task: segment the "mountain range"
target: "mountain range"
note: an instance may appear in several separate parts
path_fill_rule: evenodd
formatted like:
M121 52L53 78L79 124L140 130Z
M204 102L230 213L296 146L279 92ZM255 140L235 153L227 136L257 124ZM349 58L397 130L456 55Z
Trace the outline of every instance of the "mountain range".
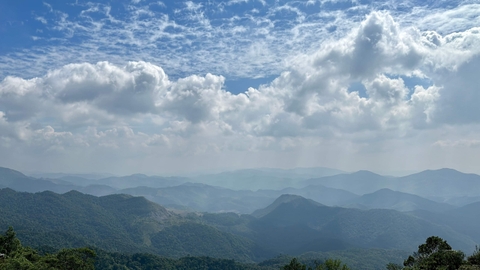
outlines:
M301 175L310 176L316 171L319 175L324 169L299 169L294 182L300 187L289 187L278 189L233 189L196 182L199 178L149 176L138 174L120 177L110 177L98 179L86 179L79 176L62 175L59 179L29 177L19 172L5 168L0 168L0 187L8 187L18 191L36 192L48 190L60 193L76 190L80 192L97 196L126 193L137 196L144 196L150 200L171 208L196 211L250 213L269 204L282 194L296 194L314 200L326 205L365 209L378 208L403 211L428 210L439 212L475 202L480 200L480 176L472 174L466 174L450 169L423 172L403 177L395 177L383 176L366 171L347 173L301 180ZM225 184L236 180L240 182L251 176L249 182L259 182L263 184L262 175L267 175L266 184L283 171L262 169L230 172ZM208 182L220 182L218 173ZM291 176L297 171L289 170L286 175ZM286 183L280 181L281 186ZM238 173L238 178L233 177Z
M198 178L148 176L137 174L129 176L88 179L78 176L61 175L58 179L29 177L15 170L0 167L0 227L13 225L22 241L33 246L71 247L94 246L113 252L146 252L171 257L191 255L233 259L244 262L257 262L282 254L301 256L308 254L344 254L354 250L390 250L397 255L412 251L429 236L437 235L445 239L455 248L470 252L480 241L477 225L480 220L478 195L476 196L480 176L447 169L428 171L402 177L383 176L366 171L338 174L306 179L291 171L289 177L279 182L279 189L237 189L210 185L220 180L216 174L208 184L198 182ZM262 173L269 177L266 183L275 179L281 171L262 169L229 173L225 186L233 182L237 173L240 179L248 179L247 175L252 176L251 181L260 181ZM310 177L313 173L308 174L302 169L303 177ZM289 181L297 186L283 187Z
M302 186L315 185L322 185L333 188L342 189L360 195L374 192L378 190L386 188L401 192L413 194L424 197L431 198L434 200L442 201L458 197L471 197L480 195L480 176L475 174L470 174L464 173L451 169L440 169L438 170L428 170L406 176L400 177L383 176L367 171L360 171L348 174L341 174L318 178L307 179L302 182Z
M281 253L299 255L308 252L328 252L355 249L390 249L412 251L430 235L439 235L457 248L468 251L473 250L476 243L474 235L470 235L467 227L450 227L440 220L436 222L414 214L384 209L366 210L326 206L312 200L295 195L282 195L266 208L255 211L253 215L194 213L177 214L141 197L133 197L129 195L112 195L97 197L73 191L61 195L48 191L34 194L3 189L0 192L0 226L5 227L11 225L15 227L22 241L32 246L62 246L73 247L85 245L92 245L110 251L135 252L139 251L174 257L193 255L235 259L242 261L258 261ZM466 215L473 213L467 206ZM468 219L459 212L456 216Z

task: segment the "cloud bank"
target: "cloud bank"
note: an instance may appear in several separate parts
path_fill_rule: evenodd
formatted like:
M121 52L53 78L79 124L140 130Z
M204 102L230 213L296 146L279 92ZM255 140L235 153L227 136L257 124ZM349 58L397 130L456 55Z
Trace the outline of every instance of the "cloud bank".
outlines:
M470 146L478 144L477 132L480 126L480 93L478 87L480 83L480 28L473 27L446 34L442 26L436 31L397 22L393 12L374 11L363 17L360 23L341 37L314 42L315 51L298 51L284 62L283 71L270 82L235 94L226 90L226 78L220 74L207 73L170 78L164 67L148 61L114 62L79 62L56 67L41 75L30 79L19 76L6 76L0 83L0 148L4 154L0 159L3 164L24 164L18 166L60 171L77 170L117 171L123 173L144 171L160 173L204 168L276 166L285 167L322 165L348 169L393 167L406 169L433 166L461 166L466 170L474 170L474 164L468 160L479 156ZM188 8L197 21L202 18L201 6L192 4ZM259 45L251 51L258 54L272 47ZM294 13L302 21L301 12L293 9L281 9ZM92 13L102 6L92 6ZM433 23L433 19L427 17L425 21ZM182 27L171 23L168 27ZM240 28L232 31L245 32Z

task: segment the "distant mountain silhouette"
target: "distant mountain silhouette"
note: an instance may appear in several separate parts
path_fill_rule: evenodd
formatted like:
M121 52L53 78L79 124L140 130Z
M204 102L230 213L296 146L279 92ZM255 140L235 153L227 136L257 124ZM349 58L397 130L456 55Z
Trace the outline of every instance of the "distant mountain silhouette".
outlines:
M306 168L284 169L265 168L251 169L244 169L240 170L223 172L218 174L214 174L202 175L194 178L195 181L204 183L215 186L223 187L236 190L248 190L271 189L283 189L289 187L301 187L300 185L301 181L310 178L334 175L345 172L342 171L328 168L317 167L319 168Z
M480 176L475 174L470 174L464 173L451 169L440 169L438 170L428 170L418 173L398 178L396 186L392 186L391 188L396 190L414 194L425 197L425 196L434 197L447 197L470 196L478 196L480 193Z
M325 206L313 201L297 196L283 195L271 205L253 213L260 218L252 223L252 227L256 231L261 243L270 248L285 243L279 251L290 252L297 250L303 250L307 241L323 241L328 239L332 246L342 247L351 246L359 246L365 248L379 248L413 250L428 237L432 235L438 235L446 239L456 247L471 250L475 245L472 239L447 227L443 226L403 213L393 210L376 209L370 210L364 210Z
M189 178L179 177L171 177L151 176L147 176L143 174L133 174L133 175L118 177L113 177L103 178L96 181L96 184L106 185L118 189L135 188L133 187L143 186L155 188L167 187L179 185L189 181Z
M269 214L274 211L283 204L287 204L288 203L293 204L297 207L304 208L311 206L309 205L317 206L321 206L323 205L319 203L312 200L307 199L297 195L285 194L283 195L282 195L278 198L271 204L265 208L257 210L252 213L252 216L259 218L263 217Z
M322 185L333 188L342 189L360 195L371 193L381 189L387 188L393 190L429 198L436 198L436 200L444 201L448 198L466 196L478 196L480 193L480 176L475 174L467 174L451 169L441 169L439 170L428 170L407 176L399 177L382 176L368 171L360 171L349 174L343 174L306 180L302 182L304 186L311 185Z
M347 191L320 186L311 186L300 189L290 188L279 190L260 190L256 191L246 190L235 190L198 183L185 183L178 186L160 188L138 187L116 191L116 193L124 193L139 196L143 196L152 201L170 208L183 209L188 209L205 212L224 212L251 213L270 204L279 196L286 193L300 195L312 199L318 200L322 203L330 205L339 205L358 196Z
M392 209L404 212L418 210L425 210L435 212L440 212L457 208L449 204L441 203L426 199L416 195L405 193L384 188L375 192L363 195L348 202L344 207L355 206L360 207L363 209Z
M241 191L234 190L197 183L186 183L177 186L160 188L140 187L131 188L118 191L119 192L139 196L143 196L154 202L173 208L185 207L194 210L204 212L226 212L249 213L272 202L277 194L272 195L268 195L247 190Z
M360 195L373 192L383 188L387 187L392 177L388 177L379 175L369 171L363 170L348 174L342 174L331 176L319 178L305 180L302 184L306 186L311 185L323 185L328 187L346 190L353 193Z
M68 182L56 179L38 179L31 177L29 177L20 172L11 169L0 167L0 185L6 187L19 191L32 192L37 192L49 190L54 192L63 193L71 190L76 188L76 186Z
M326 205L333 206L339 206L360 196L345 190L327 187L322 185L309 185L309 186L297 189L293 188L286 188L279 191L283 194L292 194L299 195L306 198L311 199Z

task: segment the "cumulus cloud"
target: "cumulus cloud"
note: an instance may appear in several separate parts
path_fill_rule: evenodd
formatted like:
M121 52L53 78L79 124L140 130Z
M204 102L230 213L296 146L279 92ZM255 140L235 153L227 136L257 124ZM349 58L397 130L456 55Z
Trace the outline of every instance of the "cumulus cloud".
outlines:
M246 133L258 136L303 136L324 129L340 132L352 132L363 129L379 129L402 128L414 122L416 127L429 123L436 117L440 120L447 116L434 116L437 111L452 117L456 114L447 110L435 110L437 101L462 97L457 104L449 104L457 108L464 103L466 94L475 95L474 87L477 58L447 70L448 74L460 74L457 80L444 81L433 76L432 70L443 68L432 64L436 55L442 54L441 50L464 52L466 46L474 47L465 41L468 34L474 38L476 32L457 34L459 41L452 37L430 32L423 35L425 39L416 40L421 34L413 29L402 29L387 12L374 12L366 17L359 27L341 40L325 44L314 55L300 55L290 68L269 84L238 94L231 94L224 89L225 77L209 74L204 76L192 75L172 82L161 67L145 62L131 62L122 67L107 62L71 64L50 71L44 76L28 80L16 77L6 77L0 85L1 100L5 119L10 122L21 121L42 123L43 119L50 117L62 125L75 125L78 121L87 126L103 123L129 124L150 115L157 117L165 130L175 130L176 123L185 121L191 125L213 122L218 129L230 132ZM426 89L418 85L409 89L398 75L411 76L416 73L431 77L438 86L432 86ZM367 97L360 97L358 92L350 92L348 88L352 82L360 82L365 86ZM455 93L450 90L451 84L463 86ZM432 48L425 40L437 46ZM467 100L479 100L475 97Z
M150 62L129 62L122 65L104 61L93 64L85 62L65 65L51 70L42 76L31 79L9 76L0 81L0 147L6 149L16 144L25 149L33 148L50 153L79 153L83 156L99 151L110 158L131 158L131 152L146 157L163 158L185 156L219 155L224 152L291 151L295 149L330 149L332 142L344 145L348 142L369 143L381 143L413 136L429 129L438 129L445 125L468 124L480 124L478 79L480 41L478 29L443 35L432 30L422 31L413 27L401 27L388 12L371 12L357 27L340 39L321 43L318 50L312 53L298 53L281 74L271 82L238 94L233 94L225 90L225 77L220 74L190 75L171 80L162 67ZM350 88L354 82L365 88L364 95ZM428 81L428 85L417 84L412 78ZM447 138L439 141L438 145L448 145ZM202 7L192 6L195 11Z

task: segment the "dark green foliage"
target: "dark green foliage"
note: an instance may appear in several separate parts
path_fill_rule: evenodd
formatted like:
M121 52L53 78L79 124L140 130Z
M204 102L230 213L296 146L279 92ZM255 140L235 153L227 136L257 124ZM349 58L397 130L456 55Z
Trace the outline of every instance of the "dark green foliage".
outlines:
M141 197L133 197L129 195L113 195L102 197L96 197L72 191L62 195L51 192L45 192L34 194L17 192L4 188L0 193L0 226L14 225L22 242L34 247L49 246L57 249L92 246L114 252L129 252L150 253L177 258L190 255L232 259L245 262L258 262L282 253L298 256L307 252L328 252L354 249L353 243L361 248L369 247L398 248L409 247L429 229L436 230L437 228L426 222L392 210L375 210L365 211L324 206L298 196L283 196L279 199L287 199L266 211L265 215L258 219L248 215L226 214L193 214L181 216L168 211L164 208ZM383 268L388 261L382 261L386 256L374 261L371 256L358 258L362 260L347 260L359 250L337 258L358 269L366 269L370 266L380 263Z
M255 258L255 254L252 253L256 246L254 242L248 239L223 232L210 226L193 223L183 223L178 225L170 226L159 232L152 237L152 246L162 251L161 255L171 256L176 257L189 255L200 256L207 254L213 254L220 258L233 258L242 261L248 261Z
M430 236L432 237L427 238L425 243L420 245L417 252L407 258L404 262L404 266L408 269L418 269L433 270L437 269L452 270L460 269L459 268L464 262L464 258L465 256L463 252L459 251L452 250L452 248L446 241L439 237L435 236Z
M271 270L279 268L264 267L252 264L239 263L233 260L221 259L217 259L209 257L185 257L177 259L167 258L156 255L142 253L132 254L132 255L116 253L110 253L103 251L96 251L99 255L95 265L96 269L115 270L125 270L158 269L187 270L192 269L227 270Z
M401 263L407 257L409 253L405 251L376 249L348 249L346 250L331 251L319 253L310 253L302 255L301 258L307 262L310 260L315 260L319 258L327 258L338 259L340 260L351 268L357 270L384 270L385 266L388 262Z
M35 194L21 193L8 189L1 189L0 194L0 226L7 226L11 224L16 227L22 241L31 246L50 246L55 248L93 246L110 251L129 252L146 252L175 257L191 255L200 256L211 256L253 262L251 261L264 259L253 241L218 229L201 223L201 219L194 215L192 218L175 215L164 208L141 197L133 197L129 195L113 195L101 197L96 197L73 191L61 195L51 192L44 192ZM223 217L217 221L222 224Z
M315 262L315 268L309 267L307 269L307 265L301 263L296 259L298 258L293 258L290 262L290 263L282 267L282 270L336 270L351 270L344 264L343 264L341 260L337 259L328 259L323 262L324 263L319 263Z
M308 252L316 252L305 261L307 266L314 266L313 261L317 259L332 258L341 260L354 269L384 269L388 261L398 262L403 260L406 256L397 259L399 251L371 250L365 251L364 247L375 247L394 248L409 247L430 230L434 232L440 228L422 220L391 210L372 210L366 211L325 206L297 196L282 196L285 200L268 209L259 219L252 216L229 213L219 214L203 214L193 213L181 215L170 212L164 208L141 197L134 197L127 195L113 195L102 197L86 195L74 191L61 195L50 192L45 192L34 194L16 192L8 189L0 190L0 226L14 225L22 242L35 247L51 246L55 251L42 249L42 255L55 252L61 248L73 248L91 246L113 252L128 252L149 253L176 258L187 256L208 256L251 263L267 259L281 253L299 256ZM459 257L456 252L440 257L452 261ZM290 262L291 258L277 265L277 269ZM261 266L273 266L265 264Z
M58 261L57 265L59 269L68 269L83 270L87 270L94 269L94 259L96 255L94 251L90 249L86 248L80 248L76 249L63 249L59 251L56 255Z
M293 258L290 263L291 264L286 265L281 269L286 270L307 270L306 265L302 264L299 262L298 262L297 258Z
M100 198L72 191L62 195L47 191L35 194L14 192L10 190L0 190L0 226L14 225L21 234L21 239L31 246L52 246L58 248L91 245L105 248L114 247L118 250L127 251L133 249L142 250L142 241L138 227L143 225L143 218L146 214L141 213L134 215L130 214L132 208L139 208L136 201L130 200L134 197L118 195L112 200L107 197ZM168 214L162 207L156 211L151 211L157 215ZM142 230L149 231L144 226Z
M94 259L96 255L94 251L88 248L68 249L63 249L59 252L55 254L49 254L41 255L35 250L29 247L24 247L16 237L16 235L12 227L10 227L3 236L0 236L0 249L3 255L4 254L3 258L0 258L0 269L9 270L40 270L44 269L55 270L94 270Z
M477 245L473 254L467 258L468 263L472 265L479 265L480 267L480 250L478 246Z
M322 264L320 264L316 266L315 270L351 270L346 265L342 263L343 262L337 259L328 259Z
M20 240L17 239L16 234L12 227L10 226L3 236L0 235L0 253L4 253L7 257L16 252L21 248L21 244Z

